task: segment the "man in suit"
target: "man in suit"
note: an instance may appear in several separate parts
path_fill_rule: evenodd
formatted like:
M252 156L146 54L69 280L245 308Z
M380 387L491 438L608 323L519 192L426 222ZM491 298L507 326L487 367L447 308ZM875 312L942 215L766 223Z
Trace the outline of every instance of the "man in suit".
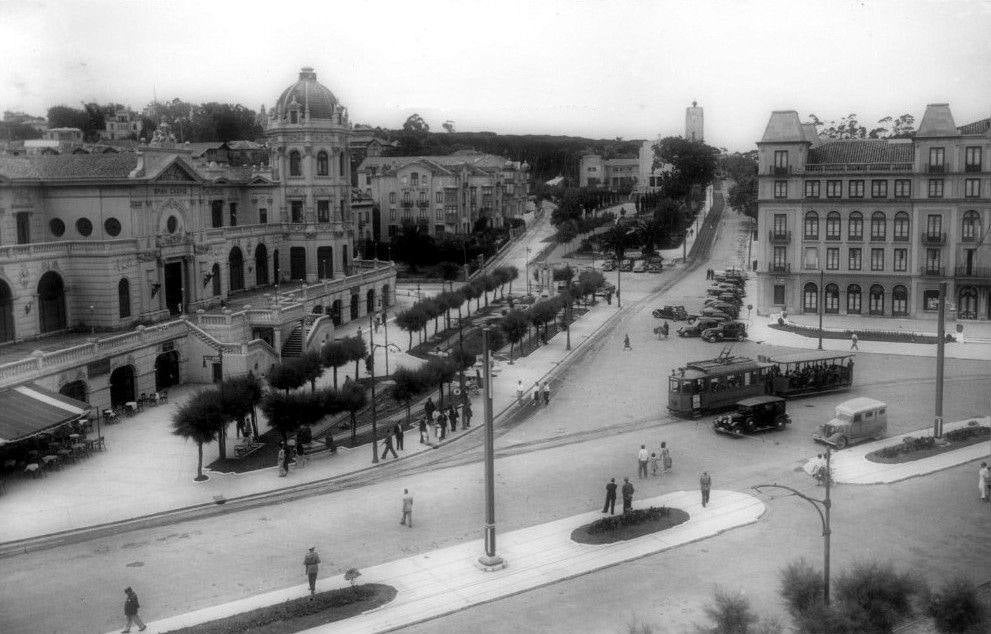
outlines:
M703 507L705 507L709 501L711 486L711 476L705 470L700 477L700 487Z
M632 503L634 488L632 484L630 483L628 478L624 478L624 484L622 488L623 502L623 513L629 513L632 509Z
M614 514L617 492L617 485L615 482L615 478L611 478L609 483L606 486L606 495L605 504L602 512L606 514L607 510L611 515Z
M403 429L401 423L398 422L394 424L392 432L395 438L396 443L396 447L400 450L404 450L404 434Z

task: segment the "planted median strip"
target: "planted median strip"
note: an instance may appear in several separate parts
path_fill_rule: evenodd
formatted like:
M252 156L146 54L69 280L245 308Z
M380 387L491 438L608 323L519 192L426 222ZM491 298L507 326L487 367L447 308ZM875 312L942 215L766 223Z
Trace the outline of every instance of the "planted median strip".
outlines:
M637 509L618 515L606 517L584 525L571 532L571 540L584 544L607 544L632 539L665 530L688 521L689 514L677 508L661 507L650 507L646 509Z

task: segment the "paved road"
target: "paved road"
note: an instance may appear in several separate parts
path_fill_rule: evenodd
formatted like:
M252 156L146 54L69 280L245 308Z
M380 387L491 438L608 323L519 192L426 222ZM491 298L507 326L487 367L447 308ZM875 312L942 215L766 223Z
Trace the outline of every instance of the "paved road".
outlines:
M300 560L308 545L321 547L324 575L361 567L479 537L482 514L482 468L471 445L452 445L429 459L442 461L414 472L383 468L374 479L353 479L350 487L303 499L163 528L143 530L3 560L3 582L0 586L0 630L7 632L107 631L118 625L121 588L130 584L141 594L144 617L156 618L302 582ZM629 314L573 368L549 407L500 435L497 473L499 530L511 530L596 508L605 478L634 473L635 447L667 440L674 450L675 472L664 479L636 482L638 495L653 496L673 490L694 489L700 469L712 471L718 485L741 490L756 482L775 481L808 488L806 476L798 470L802 457L815 450L807 435L837 396L796 402L794 428L761 441L720 438L693 422L676 421L663 414L663 376L684 359L710 355L718 348L695 340L657 342L650 333L649 303L638 307L633 300L663 282L654 276L623 276ZM625 604L656 610L651 617L679 614L683 623L702 619L700 608L711 591L711 578L730 580L773 605L774 577L780 562L802 554L817 559L821 548L813 512L788 500L772 503L772 510L760 524L654 558L506 600L517 611L499 621L493 605L425 624L422 631L454 631L474 613L487 630L588 631L598 617L625 631ZM945 492L974 489L969 470L883 488L838 488L837 521L852 528L834 541L838 558L882 551L889 541L897 558L939 571L960 562L988 561L987 526L961 508L938 500ZM925 368L861 354L857 366L867 392L889 400L893 432L930 410ZM967 389L967 376L988 374L987 364L960 361L948 365L946 417L962 417L987 409L986 396ZM714 267L733 255L737 228L732 217L721 225ZM408 530L398 524L402 487L409 487L416 498L417 528ZM698 281L689 280L668 290L663 303L699 295ZM924 511L943 508L954 522L919 524ZM888 541L877 528L883 515L885 531L913 534ZM724 565L754 541L739 567ZM635 343L632 353L621 349L625 331ZM556 610L548 610L547 597L560 597ZM611 611L587 609L592 600ZM940 560L930 562L930 541Z

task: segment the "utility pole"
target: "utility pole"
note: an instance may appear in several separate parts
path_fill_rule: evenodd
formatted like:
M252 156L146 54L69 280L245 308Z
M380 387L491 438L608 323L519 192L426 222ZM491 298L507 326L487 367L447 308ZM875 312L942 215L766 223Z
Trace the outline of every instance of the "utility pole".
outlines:
M478 564L483 570L490 571L500 570L506 566L505 561L496 554L495 513L494 472L494 444L493 413L491 383L491 367L489 343L488 339L492 327L486 326L483 330L483 356L484 374L483 395L485 430L485 477L486 499L486 521L484 527L484 538L485 554L478 559Z
M942 280L939 284L938 311L937 344L935 403L933 434L934 438L941 438L943 434L943 419L942 415L943 395L944 369L945 339L945 316L947 283Z
M372 428L372 443L371 443L373 455L372 460L373 464L377 464L379 460L377 452L377 423L376 400L374 363L375 346L374 341L373 315L374 310L368 313L370 327L369 328L369 355L367 359L367 368L370 374L371 388L371 406ZM356 384L357 382L357 372L356 374Z
M824 290L823 286L824 282L824 271L820 269L820 282L818 292L818 320L819 324L818 331L818 350L823 350L822 338L823 336L823 306Z

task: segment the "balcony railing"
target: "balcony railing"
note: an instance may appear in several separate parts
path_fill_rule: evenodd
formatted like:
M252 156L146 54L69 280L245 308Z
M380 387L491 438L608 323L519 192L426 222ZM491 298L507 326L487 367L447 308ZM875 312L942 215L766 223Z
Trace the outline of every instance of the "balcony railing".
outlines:
M768 268L769 272L774 273L790 273L790 263L771 263Z
M946 271L945 267L934 265L927 265L920 268L920 275L927 277L946 277Z
M978 173L982 171L982 165L979 163L975 164L969 164L965 166L965 172L970 173Z
M850 242L863 242L863 234L856 234L854 235L848 235L847 237L847 241Z
M769 232L769 241L772 243L791 243L791 231L775 231L773 230Z
M925 246L944 246L946 243L947 234L945 232L939 233L927 233L929 232L921 234L921 244Z
M943 174L946 170L944 165L935 165L929 164L927 168L928 173L937 174Z
M954 272L954 276L958 278L991 280L991 267L957 266Z
M775 176L786 176L790 174L790 166L774 166L771 170L771 174Z
M911 172L913 167L911 162L905 163L833 163L805 164L805 172L906 172Z
M909 236L907 235L894 235L893 237L893 241L896 242L909 242L910 240Z

